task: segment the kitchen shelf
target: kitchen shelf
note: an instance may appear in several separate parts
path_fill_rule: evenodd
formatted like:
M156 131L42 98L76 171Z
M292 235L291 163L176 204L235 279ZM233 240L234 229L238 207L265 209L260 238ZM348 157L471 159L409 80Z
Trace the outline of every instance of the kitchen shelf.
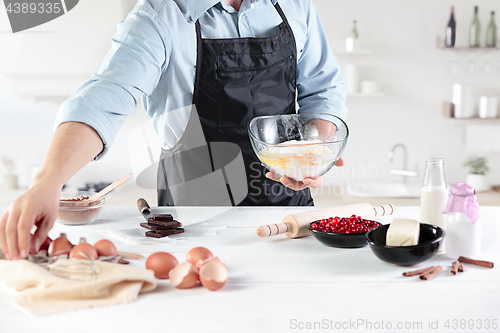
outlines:
M439 49L448 51L465 52L488 52L499 51L500 49L499 47L456 47L458 46L452 47L445 47L441 46L437 48Z
M474 118L449 118L450 122L455 125L499 125L500 123L500 117L494 118L480 118L476 117Z
M485 46L477 47L459 46L449 47L445 47L444 44L444 40L443 38L442 40L440 36L437 36L436 41L436 45L437 49L448 51L457 52L492 52L499 51L500 47L483 47Z

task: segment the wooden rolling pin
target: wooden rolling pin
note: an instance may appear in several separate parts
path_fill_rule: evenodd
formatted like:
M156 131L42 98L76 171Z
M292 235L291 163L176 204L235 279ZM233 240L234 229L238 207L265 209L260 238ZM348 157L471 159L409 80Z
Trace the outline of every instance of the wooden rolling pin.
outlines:
M396 210L395 206L391 204L376 206L375 207L368 203L361 203L351 205L329 208L320 210L310 211L284 216L282 223L271 224L258 227L257 230L257 235L260 237L268 237L284 233L290 238L297 238L310 235L308 228L309 223L326 218L338 216L341 217L349 217L354 214L363 218L366 219L394 214Z

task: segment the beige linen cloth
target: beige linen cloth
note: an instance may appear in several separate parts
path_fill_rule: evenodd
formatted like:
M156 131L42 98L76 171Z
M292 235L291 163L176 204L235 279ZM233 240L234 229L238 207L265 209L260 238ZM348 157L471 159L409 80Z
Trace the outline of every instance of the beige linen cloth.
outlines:
M150 291L156 288L156 283L153 271L119 264L97 261L96 265L100 271L92 280L85 281L73 280L56 276L40 266L25 260L9 261L0 259L0 281L9 287L22 292L16 299L18 304L34 315L38 316L85 308L106 306L132 302L136 300L139 293Z

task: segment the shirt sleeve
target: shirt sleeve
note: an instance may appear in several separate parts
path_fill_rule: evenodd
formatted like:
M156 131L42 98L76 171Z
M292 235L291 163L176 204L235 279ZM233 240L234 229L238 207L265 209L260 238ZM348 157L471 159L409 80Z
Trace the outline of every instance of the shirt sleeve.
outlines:
M307 31L306 40L304 47L298 60L297 71L297 81L299 113L312 113L316 112L333 114L345 120L348 113L345 103L347 92L347 86L344 78L339 68L339 64L330 47L318 13L312 1L308 1L307 16L306 15Z
M109 149L117 132L120 128L128 115L133 114L137 108L137 103L143 94L150 95L157 85L161 75L163 67L167 61L167 46L160 32L160 25L155 21L154 16L139 8L128 15L126 19L118 24L116 33L111 40L112 46L97 72L72 93L69 99L62 104L57 115L54 130L61 124L70 121L85 123L95 129L103 143L103 149L95 158L96 160L103 156Z

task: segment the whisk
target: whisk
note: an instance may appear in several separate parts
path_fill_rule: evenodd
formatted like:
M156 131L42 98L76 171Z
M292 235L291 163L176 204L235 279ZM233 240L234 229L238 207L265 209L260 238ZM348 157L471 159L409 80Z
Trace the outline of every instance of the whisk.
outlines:
M77 254L86 259L76 259L68 258L68 254L61 254L55 253L53 257L48 256L46 251L41 251L36 255L30 255L29 260L34 263L46 268L48 271L56 276L73 280L86 281L91 281L95 279L100 272L98 261L117 262L121 257L99 257L99 260L94 260L85 253L81 251Z

